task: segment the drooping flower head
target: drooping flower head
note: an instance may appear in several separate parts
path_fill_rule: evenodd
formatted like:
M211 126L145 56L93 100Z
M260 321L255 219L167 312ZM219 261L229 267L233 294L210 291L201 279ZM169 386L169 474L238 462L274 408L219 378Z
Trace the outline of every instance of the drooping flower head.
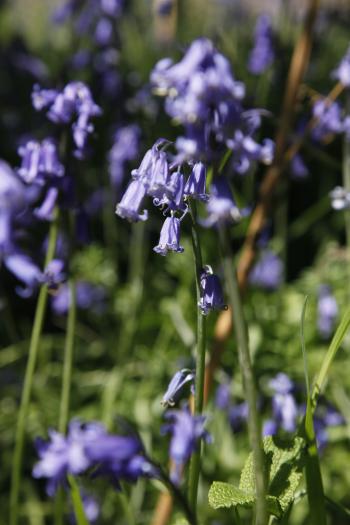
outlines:
M127 219L134 222L139 221L145 221L148 217L148 213L146 209L141 212L140 211L143 201L146 195L146 188L141 180L133 180L129 185L119 204L117 204L116 210L116 214L123 218Z
M186 183L184 190L185 195L198 200L206 202L209 197L206 192L206 166L201 162L199 162L194 164L192 171Z
M58 151L56 142L53 139L49 138L39 142L31 140L24 145L19 147L18 152L22 159L21 167L18 169L18 173L23 180L25 182L29 184L35 182L39 184L44 184L45 181L57 177L62 177L64 174L64 167L61 163L58 156Z
M223 296L223 292L219 278L213 272L210 266L206 265L201 275L200 288L201 296L198 305L203 314L203 315L207 315L211 310L216 309L225 309L226 307Z
M164 415L169 422L163 427L163 433L171 433L171 438L169 454L175 465L171 475L172 480L176 485L180 484L181 479L181 470L183 466L188 460L202 439L208 442L210 439L208 432L204 429L205 416L192 416L188 409L172 410Z
M179 399L184 389L185 385L193 383L195 376L194 372L188 369L183 369L176 372L171 380L163 397L161 403L165 407L170 406L170 407L174 406Z
M160 233L160 237L158 245L154 247L154 251L159 254L164 256L170 251L181 253L185 250L180 244L180 219L173 215L166 218L163 225Z

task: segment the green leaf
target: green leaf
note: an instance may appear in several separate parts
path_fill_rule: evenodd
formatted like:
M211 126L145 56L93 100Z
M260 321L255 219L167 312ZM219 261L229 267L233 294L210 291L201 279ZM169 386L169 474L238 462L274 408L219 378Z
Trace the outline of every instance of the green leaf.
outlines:
M256 499L254 492L246 492L228 483L222 482L214 482L210 488L208 496L210 506L215 509L224 508L228 508L238 506L242 506L250 509L255 503ZM280 517L281 514L281 508L277 499L272 496L267 496L267 507L270 513Z
M77 525L89 525L89 523L85 516L83 504L81 497L79 488L74 477L70 475L68 479L70 487L70 491L73 507Z
M269 513L274 515L279 518L286 512L293 500L302 475L302 469L304 465L304 447L305 443L303 439L298 437L291 441L286 442L273 437L266 437L263 441L266 465L269 480L268 487L268 493L266 501ZM239 486L238 488L227 483L218 482L214 482L211 487L209 493L209 504L215 509L219 508L236 506L251 507L255 504L256 499L255 494L255 481L253 459L253 455L250 453L242 471Z
M304 456L303 452L304 446L304 439L297 437L291 441L285 441L279 440L275 437L264 437L263 443L266 465L266 470L268 474L268 494L277 498L284 513L293 500L295 492L299 484L302 474L302 470L304 463ZM250 454L242 471L239 485L239 489L250 492L255 492L255 479L253 465L253 455Z

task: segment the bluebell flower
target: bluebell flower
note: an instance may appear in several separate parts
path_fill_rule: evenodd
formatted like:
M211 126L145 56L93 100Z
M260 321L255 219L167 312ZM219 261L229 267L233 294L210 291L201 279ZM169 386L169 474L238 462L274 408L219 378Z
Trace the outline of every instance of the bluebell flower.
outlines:
M0 254L9 250L12 244L13 232L13 218L23 209L25 202L25 190L23 185L14 172L13 172L8 164L0 160Z
M48 479L46 488L49 496L53 496L60 484L64 484L66 481L67 474L77 475L82 473L92 466L92 462L86 452L86 447L90 441L93 442L98 441L104 436L106 432L103 426L95 423L84 426L79 421L72 421L69 426L68 435L64 436L56 431L49 431L49 441L46 442L41 439L36 440L36 447L39 457L39 462L34 466L33 473L33 477L38 478L44 478Z
M288 376L284 373L280 373L268 383L270 387L274 392L272 400L272 405L274 418L278 426L279 426L284 430L288 432L294 432L296 428L296 423L298 415L298 410L296 402L292 393L294 389L294 385Z
M304 179L308 177L309 175L309 170L304 161L302 157L298 152L297 154L295 154L291 160L290 165L290 171L293 179Z
M278 426L277 422L273 419L269 419L264 422L262 430L262 434L264 437L267 436L272 436L278 433Z
M83 82L75 81L67 84L62 91L58 92L54 98L51 89L49 98L46 93L49 90L41 90L37 86L33 93L33 104L36 109L45 109L47 112L47 117L53 122L57 124L72 124L73 138L76 148L75 155L80 158L83 156L87 146L87 138L94 130L92 119L97 116L101 115L101 109L94 101L89 88Z
M166 255L168 251L173 251L179 253L184 251L183 247L180 244L180 219L172 215L172 216L166 218L163 225L160 233L160 237L158 245L154 247L154 251L164 256Z
M273 43L273 37L271 17L267 14L261 14L257 20L254 32L254 47L249 56L248 69L252 74L259 75L263 73L272 63L274 61L275 55Z
M103 17L98 20L95 30L94 35L95 42L101 46L106 46L112 43L113 35L113 25L112 20L106 17Z
M100 505L96 499L92 495L88 494L84 491L81 490L81 498L83 506L85 516L89 523L95 523L98 519L100 515ZM72 523L77 523L74 514L72 518Z
M201 296L198 305L203 315L207 315L211 310L216 309L225 309L226 307L224 301L223 292L219 278L212 271L211 266L205 266L201 275L200 284L200 292Z
M317 325L320 336L324 339L328 339L332 335L338 315L338 306L337 302L328 285L320 285L318 292L317 315Z
M147 220L148 216L147 210L143 210L140 214L140 208L144 199L146 195L146 190L145 186L141 180L133 180L129 185L119 204L117 204L116 210L116 214L131 221L143 221Z
M54 89L44 89L40 88L40 86L36 84L33 89L32 96L32 103L35 110L40 111L47 108L51 106L51 105L55 100L58 94L58 91Z
M16 286L16 291L21 297L26 298L30 297L34 292L42 281L43 277L41 270L39 268L30 257L18 251L14 251L5 255L4 260L5 267L25 286L23 287Z
M53 259L46 267L44 271L43 280L47 285L50 290L57 290L62 283L66 280L66 274L64 270L65 265L63 260L57 259Z
M233 197L228 183L225 178L220 176L215 178L211 186L209 199L206 208L208 215L206 219L201 221L201 225L208 227L228 223L236 223L240 221L245 213L238 209Z
M209 197L206 192L206 166L201 162L199 162L194 164L192 171L186 183L184 190L184 194L193 198L206 202Z
M280 286L283 276L283 264L280 258L273 252L268 249L265 249L258 261L254 266L249 276L249 282L254 285L269 290L275 290Z
M76 285L76 301L78 309L87 310L91 310L96 314L101 314L105 308L106 292L103 286L98 285L94 285L85 281L78 281ZM51 306L56 315L66 315L69 309L71 302L71 292L69 287L65 283L60 286L55 294L51 298Z
M228 409L230 405L231 394L229 384L227 383L221 383L217 388L215 396L215 404L219 409L224 410Z
M319 451L322 452L329 441L329 427L335 427L339 426L344 425L345 421L343 416L332 406L329 404L320 403L317 407L314 417L314 425L317 444Z
M238 404L231 405L228 410L228 416L229 422L233 432L239 432L242 428L242 427L246 422L248 418L248 413L249 409L248 405L246 401Z
M183 467L197 447L202 439L208 442L210 441L210 436L204 427L206 416L192 416L187 408L181 410L172 410L166 413L165 418L170 421L163 428L163 432L171 433L171 438L169 454L174 463L174 467L170 475L171 479L175 484L179 485L181 480L181 471Z
M194 372L188 369L183 369L176 372L171 380L163 397L161 403L165 407L170 406L174 406L179 399L181 395L186 384L194 382L195 376Z
M34 209L34 215L41 220L52 221L54 217L54 211L56 204L58 196L58 189L55 187L50 187L47 191L45 196L39 208Z
M346 88L350 88L350 47L349 47L345 55L342 59L340 63L332 75L334 77L343 84Z
M108 157L110 179L113 187L119 189L123 181L126 166L127 162L133 160L137 157L139 149L140 131L139 126L131 124L120 128L116 131L113 140L113 144Z
M336 186L330 193L331 204L333 209L337 211L342 210L346 210L350 208L350 192L349 192L344 188L340 186Z
M243 172L247 170L252 160L262 160L270 163L273 154L272 141L258 145L251 137L260 125L260 120L255 119L257 126L250 130L248 123L250 111L244 111L241 102L245 94L244 84L235 80L228 60L218 52L209 40L202 38L196 40L190 45L182 59L175 65L171 59L163 59L157 63L151 75L151 81L157 93L165 96L165 110L175 121L184 125L186 135L176 140L177 157L180 163L186 160L211 160L219 155L227 146L233 150L234 165Z
M39 184L43 184L45 180L55 177L62 177L65 171L63 166L59 161L57 145L54 140L49 138L44 140L40 143L36 141L29 141L24 145L19 147L18 153L22 158L21 166L18 170L18 173L23 180L29 184L35 182Z
M67 474L81 475L91 469L95 475L106 476L112 480L118 489L120 480L134 481L141 476L157 476L156 469L143 454L143 446L139 438L133 435L116 435L108 434L104 426L96 422L85 424L73 419L69 426L67 437L55 431L49 431L49 441L37 440L36 446L40 461L34 466L33 473L34 478L47 478L47 494L53 496L60 484L65 485Z
M313 106L313 117L317 120L311 132L313 138L318 141L322 141L330 135L336 134L340 134L344 132L344 124L342 116L342 111L339 103L337 102L328 103L327 99L320 99L315 102Z

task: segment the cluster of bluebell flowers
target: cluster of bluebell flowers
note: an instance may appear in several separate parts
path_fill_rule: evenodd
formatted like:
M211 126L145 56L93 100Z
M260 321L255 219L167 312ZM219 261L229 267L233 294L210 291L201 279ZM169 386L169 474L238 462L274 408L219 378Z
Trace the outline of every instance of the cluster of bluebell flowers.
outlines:
M196 40L190 45L182 59L176 64L169 57L157 63L151 74L151 82L156 93L165 96L165 110L174 121L184 126L185 134L176 140L176 147L180 161L187 160L211 160L218 157L227 149L231 150L233 168L238 173L246 173L253 161L260 161L268 165L273 159L274 143L267 138L260 144L254 139L254 135L259 128L264 111L244 108L243 101L245 94L245 85L234 78L229 61L215 49L211 41L203 38Z
M59 485L66 485L68 475L80 476L87 473L93 476L104 476L112 481L116 489L120 489L120 480L135 482L140 476L157 477L157 470L145 455L143 445L138 435L116 435L108 433L102 424L95 422L84 424L77 420L73 420L70 425L66 436L52 430L49 433L49 442L38 438L35 445L40 459L33 468L33 477L47 479L47 494L53 497Z

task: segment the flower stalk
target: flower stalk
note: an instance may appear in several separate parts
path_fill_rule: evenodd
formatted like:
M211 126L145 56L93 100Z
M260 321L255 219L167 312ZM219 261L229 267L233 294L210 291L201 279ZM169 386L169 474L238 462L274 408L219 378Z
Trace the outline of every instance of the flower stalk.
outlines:
M222 227L220 230L220 240L222 244L224 272L228 295L231 304L232 320L235 330L236 340L241 371L243 378L243 385L246 399L249 407L248 414L248 425L250 444L253 452L255 471L256 495L255 525L266 525L267 521L265 472L264 457L262 445L261 430L257 406L257 396L250 354L247 328L244 316L244 312L235 269L232 267L233 259L228 238L226 233Z
M202 313L198 306L201 296L201 287L200 289L201 274L203 270L203 265L200 241L196 220L196 205L194 201L189 204L190 209L191 223L191 231L195 270L197 301L197 341L196 364L195 396L194 403L194 413L199 415L203 412L204 394L205 363L206 349L206 317ZM188 490L190 507L194 513L196 511L198 488L200 469L201 455L201 444L199 443L198 448L191 457Z
M17 525L18 521L19 502L23 454L25 434L25 428L29 407L32 389L33 380L38 354L46 309L48 294L48 288L46 283L43 283L40 289L34 319L28 355L28 359L25 374L15 434L15 446L12 464L11 486L10 497L10 514L9 525ZM45 259L45 268L54 257L58 231L58 209L56 209L50 226L48 247Z

